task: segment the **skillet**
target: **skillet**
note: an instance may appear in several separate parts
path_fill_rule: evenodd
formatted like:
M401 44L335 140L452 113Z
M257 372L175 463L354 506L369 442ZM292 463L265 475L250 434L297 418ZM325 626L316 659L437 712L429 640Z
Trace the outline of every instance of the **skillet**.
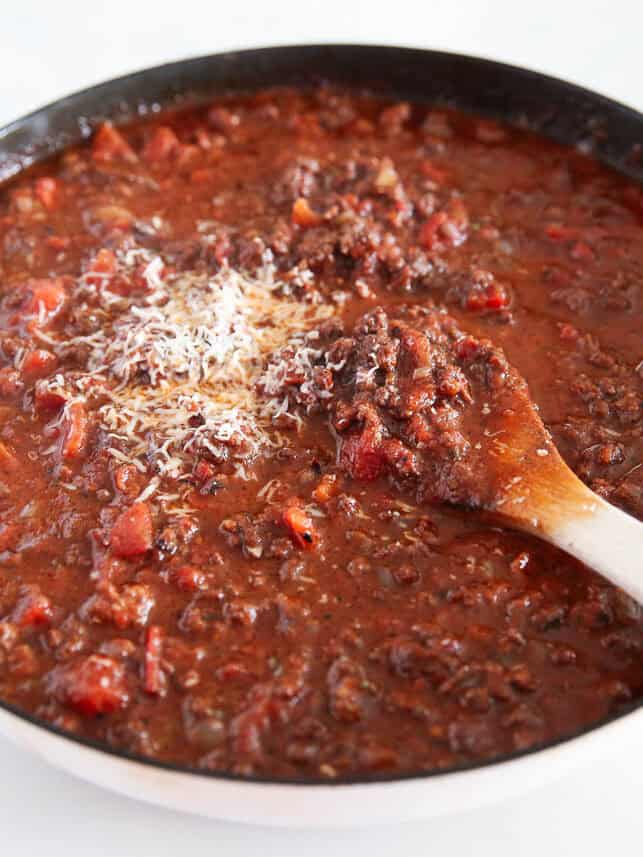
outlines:
M184 60L133 73L63 98L0 129L0 180L5 180L31 165L89 136L97 125L108 118L118 124L168 108L197 103L222 93L241 92L274 85L309 86L324 82L367 89L379 95L429 103L439 103L527 127L564 144L579 147L630 178L643 182L643 116L631 109L580 87L531 71L473 57L433 51L393 47L349 45L298 45L233 52ZM62 733L54 727L0 702L0 730L56 765L86 779L137 798L186 811L243 822L299 826L330 826L397 821L465 810L502 799L545 782L577 763L587 763L631 740L643 721L642 704L577 736L494 761L440 773L361 777L337 782L297 782L192 771L181 766L152 761Z

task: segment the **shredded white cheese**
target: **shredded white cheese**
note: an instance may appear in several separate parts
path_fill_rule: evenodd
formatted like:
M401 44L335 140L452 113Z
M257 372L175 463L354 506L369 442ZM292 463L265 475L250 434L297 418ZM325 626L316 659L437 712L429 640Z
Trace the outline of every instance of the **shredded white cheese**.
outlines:
M134 298L110 291L110 274L98 281L86 274L79 279L76 300L102 320L96 332L67 339L46 336L47 344L62 355L81 352L86 354L84 370L73 374L74 395L94 396L97 382L102 402L96 413L110 438L107 452L119 462L132 462L141 471L155 474L139 499L152 496L160 488L160 477L186 479L195 457L203 453L217 461L232 459L240 476L246 476L246 463L261 450L274 444L273 418L287 409L287 402L258 394L257 383L270 356L333 313L333 307L281 297L281 284L274 281L272 259L265 259L263 267L253 276L225 267L213 276L198 272L168 273L165 261L138 247L120 255L118 276L133 276L135 268L148 289L133 291ZM306 365L314 350L302 347L301 360ZM52 379L52 389L64 386L62 377ZM270 384L263 391L270 397Z

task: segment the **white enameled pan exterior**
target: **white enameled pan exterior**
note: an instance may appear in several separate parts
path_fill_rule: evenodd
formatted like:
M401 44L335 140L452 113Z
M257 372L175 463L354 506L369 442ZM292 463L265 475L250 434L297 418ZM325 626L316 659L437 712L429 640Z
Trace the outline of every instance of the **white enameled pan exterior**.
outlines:
M468 770L379 782L323 785L245 781L182 771L122 757L47 730L13 713L0 709L0 732L48 763L90 782L130 797L188 813L243 823L273 826L324 828L393 823L433 817L448 813L462 812L501 801L546 785L577 766L588 765L626 746L636 731L643 728L642 708L580 736L513 759Z

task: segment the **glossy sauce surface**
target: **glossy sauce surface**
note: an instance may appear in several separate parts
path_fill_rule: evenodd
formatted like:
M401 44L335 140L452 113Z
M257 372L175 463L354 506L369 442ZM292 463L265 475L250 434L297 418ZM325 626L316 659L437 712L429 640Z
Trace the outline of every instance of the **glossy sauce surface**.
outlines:
M452 112L323 89L314 92L270 91L156 119L117 131L106 126L88 143L6 185L0 196L0 697L64 729L139 754L213 770L305 778L444 769L532 747L591 726L643 697L643 618L637 604L574 561L537 540L493 526L479 515L471 498L443 489L443 469L467 461L465 448L452 431L472 396L478 405L489 375L465 392L469 344L489 340L522 375L561 454L581 479L612 502L643 519L641 451L643 214L641 190L587 157L530 134ZM121 385L143 399L170 374L175 398L188 383L172 344L157 354L147 341L125 367L105 355L106 339L120 347L143 307L158 307L162 326L172 294L231 288L231 271L245 291L266 286L277 348L252 354L247 400L262 431L249 437L246 426L202 443L209 415L195 408L172 474L158 449L170 437L160 424L156 441L134 427L129 434L106 424L106 402L125 413ZM408 458L388 442L399 435L411 450L440 450L430 477L408 479ZM453 328L447 350L422 359L428 314ZM251 346L233 335L221 365ZM398 360L384 399L382 369L388 358ZM376 439L368 415L371 404L381 422ZM263 317L250 332L256 337L272 323ZM369 364L372 335L380 357Z

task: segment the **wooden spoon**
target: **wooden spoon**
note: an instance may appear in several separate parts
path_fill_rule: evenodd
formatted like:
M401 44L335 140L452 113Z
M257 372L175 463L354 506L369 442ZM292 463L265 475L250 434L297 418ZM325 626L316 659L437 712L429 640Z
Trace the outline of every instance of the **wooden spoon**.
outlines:
M486 476L491 476L492 490L483 506L504 524L533 534L544 539L580 560L643 604L643 524L610 504L589 489L570 469L561 457L529 396L526 384L513 385L506 409L501 407L483 435L480 450Z
M359 319L349 337L334 329L313 341L324 357L320 368L328 377L316 404L330 412L338 448L338 463L352 478L374 480L388 467L400 485L411 485L419 503L446 503L485 513L504 525L526 531L552 543L588 565L643 604L643 524L605 502L578 479L562 459L531 398L526 381L508 361L504 353L490 342L465 334L446 311L429 303L425 306L398 306L392 319L379 307ZM318 380L311 367L302 384L302 366L292 357L280 375L283 386L270 390L271 395L292 396L308 409ZM297 391L306 389L305 396L297 400Z

